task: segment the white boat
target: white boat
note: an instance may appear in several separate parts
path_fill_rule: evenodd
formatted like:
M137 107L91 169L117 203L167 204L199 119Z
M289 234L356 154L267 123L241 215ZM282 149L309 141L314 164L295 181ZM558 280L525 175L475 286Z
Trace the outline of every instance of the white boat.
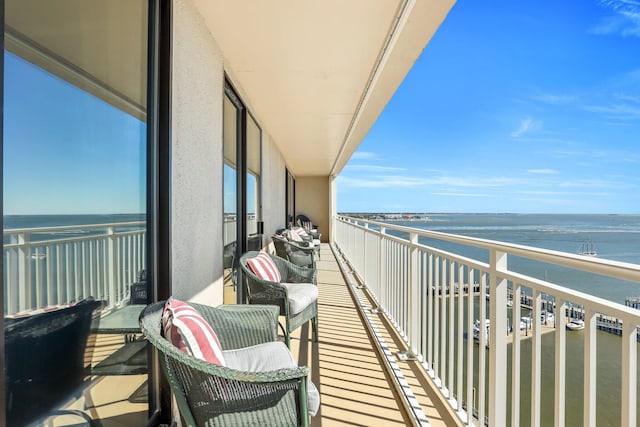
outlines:
M585 328L585 325L583 320L579 319L571 319L566 325L566 329L573 331L581 330Z
M590 256L594 257L598 255L595 249L593 241L590 239L586 239L588 240L583 241L579 248L577 253L580 255L586 256Z
M480 338L480 322L477 318L474 323L473 331L473 335L475 340L479 340ZM485 325L484 332L486 341L487 343L489 339L490 321L489 319L485 319Z

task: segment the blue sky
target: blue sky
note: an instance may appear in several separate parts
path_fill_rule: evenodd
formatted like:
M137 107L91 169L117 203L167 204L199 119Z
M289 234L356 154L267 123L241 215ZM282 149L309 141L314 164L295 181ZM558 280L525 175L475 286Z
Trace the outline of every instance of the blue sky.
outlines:
M484 1L459 0L343 171L338 178L338 212L480 212L557 213L640 213L640 0Z

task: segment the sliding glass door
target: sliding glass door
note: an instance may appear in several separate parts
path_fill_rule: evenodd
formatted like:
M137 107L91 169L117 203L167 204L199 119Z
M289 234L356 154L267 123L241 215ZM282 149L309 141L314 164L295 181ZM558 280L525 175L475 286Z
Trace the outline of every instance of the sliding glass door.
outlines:
M54 425L71 425L92 420L102 425L145 425L155 404L149 400L148 349L138 330L137 315L151 299L148 265L147 149L148 143L148 63L149 5L147 0L5 0L4 42L3 191L3 304L4 412L6 426L50 422Z
M235 286L239 282L237 265L239 257L244 253L251 250L259 250L263 247L261 212L261 130L255 120L249 113L228 80L225 84L223 139L224 143L223 198L224 213L223 228L223 264L225 271L225 302L243 303L244 299L241 288Z

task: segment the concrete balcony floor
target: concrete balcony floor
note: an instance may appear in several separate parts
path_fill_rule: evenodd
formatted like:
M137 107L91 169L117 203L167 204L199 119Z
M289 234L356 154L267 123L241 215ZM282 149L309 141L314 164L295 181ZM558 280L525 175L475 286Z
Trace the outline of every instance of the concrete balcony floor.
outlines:
M312 418L312 426L398 426L411 425L411 421L397 393L372 340L350 289L328 244L322 244L321 260L317 262L319 295L319 343L311 342L310 324L295 331L292 337L291 350L298 363L311 368L311 379L321 392L321 404L318 414ZM104 427L124 427L145 424L147 406L146 375L116 375L94 377L80 399L67 407L85 411L94 419L100 419ZM432 427L462 425L441 399L418 362L397 362L398 366ZM381 315L376 314L369 317L391 353L404 350L403 342ZM122 335L102 335L93 344L92 361L95 365L122 346ZM78 419L58 417L53 426L73 425ZM372 305L364 290L354 289L361 302ZM235 301L232 286L226 286L225 302Z
M321 395L321 404L319 412L312 420L312 426L354 425L363 426L376 426L411 425L410 421L384 368L375 346L371 340L348 285L328 244L322 244L321 260L317 262L319 295L319 343L312 343L309 325L302 327L293 334L292 351L299 364L309 366L312 371L311 379L319 388ZM398 362L399 366L429 421L431 426L461 425L446 404L442 402L417 362ZM372 315L374 325L392 353L405 350L401 340L381 315ZM355 290L366 303L370 302L363 290Z

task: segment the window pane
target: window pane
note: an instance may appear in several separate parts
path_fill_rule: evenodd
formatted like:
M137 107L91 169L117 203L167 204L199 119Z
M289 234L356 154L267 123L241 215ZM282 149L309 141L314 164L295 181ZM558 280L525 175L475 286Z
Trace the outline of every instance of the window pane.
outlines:
M247 211L247 232L249 237L248 246L248 250L258 250L262 248L262 236L258 235L257 222L261 220L260 207L260 185L261 163L261 135L260 128L249 114L247 121L247 191L246 195Z
M7 411L7 425L24 425L48 417L52 410L79 411L85 415L56 415L54 425L72 425L88 418L103 421L116 420L125 425L145 425L149 407L147 388L147 350L137 325L137 315L147 302L146 261L146 173L147 1L5 0L5 9L3 183L4 207L3 276Z

